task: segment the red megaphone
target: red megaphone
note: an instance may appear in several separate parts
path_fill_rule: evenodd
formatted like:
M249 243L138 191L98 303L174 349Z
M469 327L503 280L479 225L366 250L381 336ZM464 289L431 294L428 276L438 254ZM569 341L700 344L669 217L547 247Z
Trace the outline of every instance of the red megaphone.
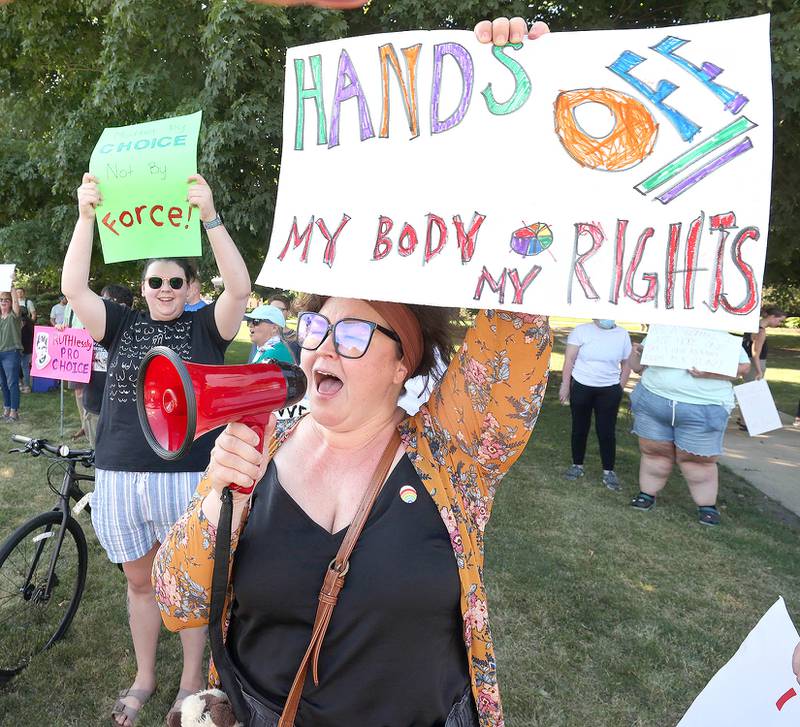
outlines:
M305 396L307 380L299 366L271 360L265 363L238 365L203 365L184 361L170 348L160 346L152 349L146 354L140 366L137 384L137 411L145 437L152 449L163 459L172 460L185 456L195 438L230 422L242 422L255 430L263 445L263 436L271 412L298 402Z

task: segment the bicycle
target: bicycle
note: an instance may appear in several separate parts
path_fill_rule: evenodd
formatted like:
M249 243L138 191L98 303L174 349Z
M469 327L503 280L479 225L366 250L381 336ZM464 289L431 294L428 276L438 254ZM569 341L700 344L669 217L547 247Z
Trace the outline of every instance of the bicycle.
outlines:
M47 473L48 485L58 496L58 501L52 510L33 517L14 531L0 546L0 686L22 671L34 656L50 647L65 635L76 613L83 593L87 574L88 552L85 535L70 506L70 500L76 500L75 513L84 507L88 508L88 497L79 486L80 481L94 481L94 475L75 471L78 464L88 468L94 467L94 450L71 449L66 445L55 445L46 440L12 435L12 440L25 446L9 452L51 457ZM59 489L52 481L53 473L63 470L63 479Z

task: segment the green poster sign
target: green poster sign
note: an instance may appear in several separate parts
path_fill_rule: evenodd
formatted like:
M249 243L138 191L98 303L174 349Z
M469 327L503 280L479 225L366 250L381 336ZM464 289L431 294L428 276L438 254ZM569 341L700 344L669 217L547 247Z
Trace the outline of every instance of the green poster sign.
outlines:
M102 203L97 209L97 220L105 262L109 263L155 257L199 256L201 252L200 222L198 210L187 203L188 177L197 173L197 148L202 112L192 114L104 130L92 153L89 170L98 180Z

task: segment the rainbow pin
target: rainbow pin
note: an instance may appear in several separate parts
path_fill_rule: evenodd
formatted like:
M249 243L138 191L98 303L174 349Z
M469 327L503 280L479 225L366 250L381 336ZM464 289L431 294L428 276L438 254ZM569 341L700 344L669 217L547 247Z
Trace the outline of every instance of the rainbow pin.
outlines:
M415 502L417 498L417 493L414 487L406 485L401 487L399 493L400 498L404 503L411 504Z

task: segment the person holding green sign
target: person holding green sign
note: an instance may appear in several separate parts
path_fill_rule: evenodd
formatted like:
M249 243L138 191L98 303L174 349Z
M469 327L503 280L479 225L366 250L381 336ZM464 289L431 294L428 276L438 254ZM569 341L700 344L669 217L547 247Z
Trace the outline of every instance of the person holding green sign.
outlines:
M79 214L64 262L61 288L92 338L109 351L107 377L96 437L96 482L91 516L97 535L112 562L121 563L127 579L128 611L137 669L133 685L119 694L111 716L121 727L133 727L142 706L155 690L155 658L161 619L149 576L155 552L176 519L185 511L210 457L215 435L198 438L186 458L171 463L158 458L146 442L136 412L136 384L141 360L152 347L165 344L186 360L208 364L223 364L225 350L238 332L252 285L244 262L215 208L211 189L201 175L190 175L187 200L199 213L226 288L214 303L197 311L184 311L194 269L185 258L158 258L148 260L143 267L141 293L147 307L146 313L100 298L88 285L96 210L103 202L97 178L87 173L77 191ZM199 689L205 684L201 665L207 631L202 628L182 632L183 670L175 709L184 696Z

